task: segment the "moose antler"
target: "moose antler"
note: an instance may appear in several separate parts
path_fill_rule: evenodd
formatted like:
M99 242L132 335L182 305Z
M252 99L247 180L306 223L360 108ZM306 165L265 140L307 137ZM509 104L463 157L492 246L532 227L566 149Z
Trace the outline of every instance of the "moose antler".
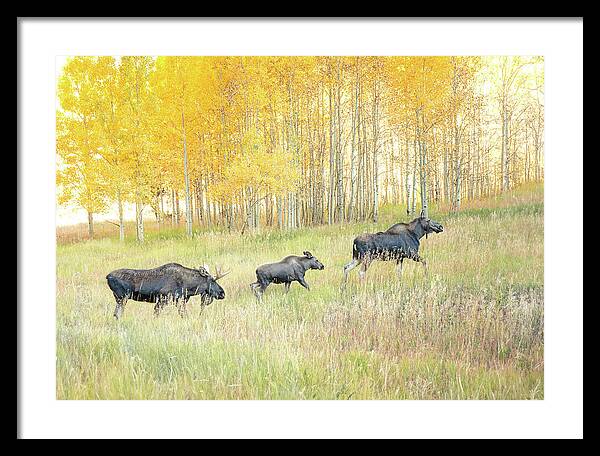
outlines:
M221 267L216 266L215 268L216 272L214 278L215 280L219 280L221 278L225 276L231 272L231 270L223 272L221 268Z

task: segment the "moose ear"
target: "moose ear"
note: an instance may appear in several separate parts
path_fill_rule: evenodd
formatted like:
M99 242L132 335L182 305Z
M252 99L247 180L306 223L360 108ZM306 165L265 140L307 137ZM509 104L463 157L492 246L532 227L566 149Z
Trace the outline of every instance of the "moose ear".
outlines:
M425 212L423 207L420 214L420 217L424 217L425 216Z
M308 251L304 251L303 254L304 255L308 258L311 259L309 258L313 258L313 255Z

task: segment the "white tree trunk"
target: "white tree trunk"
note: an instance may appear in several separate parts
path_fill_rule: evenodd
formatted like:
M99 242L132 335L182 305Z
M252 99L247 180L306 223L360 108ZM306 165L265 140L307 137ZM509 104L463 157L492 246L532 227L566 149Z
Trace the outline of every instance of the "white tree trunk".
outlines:
M119 239L122 243L124 240L124 222L123 203L120 190L119 190L117 194L118 204L119 226Z
M90 239L93 239L94 237L94 228L93 213L88 211L88 234Z
M138 242L144 242L144 234L143 211L144 208L138 198L136 201L136 238Z
M192 237L192 213L190 191L190 184L188 168L188 158L186 140L185 117L183 109L182 110L182 138L183 142L184 162L184 170L185 190L186 212L186 233L188 237Z

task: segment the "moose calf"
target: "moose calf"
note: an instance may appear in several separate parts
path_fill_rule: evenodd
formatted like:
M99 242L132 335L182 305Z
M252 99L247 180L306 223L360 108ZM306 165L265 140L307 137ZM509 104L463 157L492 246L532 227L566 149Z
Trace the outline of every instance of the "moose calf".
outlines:
M279 262L267 264L259 266L256 270L257 281L251 284L250 287L258 299L261 300L265 289L272 283L285 285L285 292L288 293L291 282L296 281L310 291L310 287L303 277L308 269L324 270L324 265L309 252L305 251L302 256L288 256Z

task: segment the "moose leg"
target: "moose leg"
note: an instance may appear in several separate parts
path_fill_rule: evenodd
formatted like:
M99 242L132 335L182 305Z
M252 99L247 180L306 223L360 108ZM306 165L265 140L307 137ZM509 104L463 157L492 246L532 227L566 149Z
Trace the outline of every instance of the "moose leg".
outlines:
M118 320L122 315L125 306L126 300L126 298L120 298L115 296L116 304L115 310L113 316Z
M258 297L260 301L262 301L262 297L265 291L269 284L262 283L258 288Z
M253 282L255 283L251 283L250 286L251 289L257 298L258 298L258 294L257 289L261 286L259 282Z
M366 260L364 261L363 262L361 268L359 271L359 277L361 281L361 282L365 280L366 274L366 272L370 264L370 261Z
M284 285L285 290L285 294L287 294L289 291L291 283L289 282L285 282Z
M424 273L426 277L428 274L427 261L423 258L417 255L414 259L416 262L420 262L422 265L424 269Z
M182 318L186 316L187 316L187 309L186 307L188 299L187 298L183 298L181 303L179 303L179 300L176 301L177 307L179 314Z
M257 282L251 284L250 286L255 295L259 301L262 301L262 296L265 290L269 284L267 283L261 283L257 281Z
M343 284L345 285L347 282L349 272L361 263L359 259L353 259L352 261L344 266L344 275Z
M308 284L304 279L305 278L301 277L298 280L298 281L302 286L308 290L310 290L310 288Z
M185 300L183 300L180 305L179 309L179 313L181 317L186 317L187 315L187 301Z
M158 317L163 307L165 306L166 302L165 298L159 297L156 302L154 308L154 316L157 317Z
M260 285L258 282L254 282L254 283L249 284L250 288L256 297L258 298L257 289Z
M400 279L402 275L403 262L403 258L401 258L396 261L396 270L398 278Z
M213 299L210 295L206 294L205 294L201 296L201 307L205 307L211 304L212 304Z
M184 305L185 305L182 300L180 303L180 298L176 298L174 301L174 303L179 315L183 318L185 316L185 312Z

